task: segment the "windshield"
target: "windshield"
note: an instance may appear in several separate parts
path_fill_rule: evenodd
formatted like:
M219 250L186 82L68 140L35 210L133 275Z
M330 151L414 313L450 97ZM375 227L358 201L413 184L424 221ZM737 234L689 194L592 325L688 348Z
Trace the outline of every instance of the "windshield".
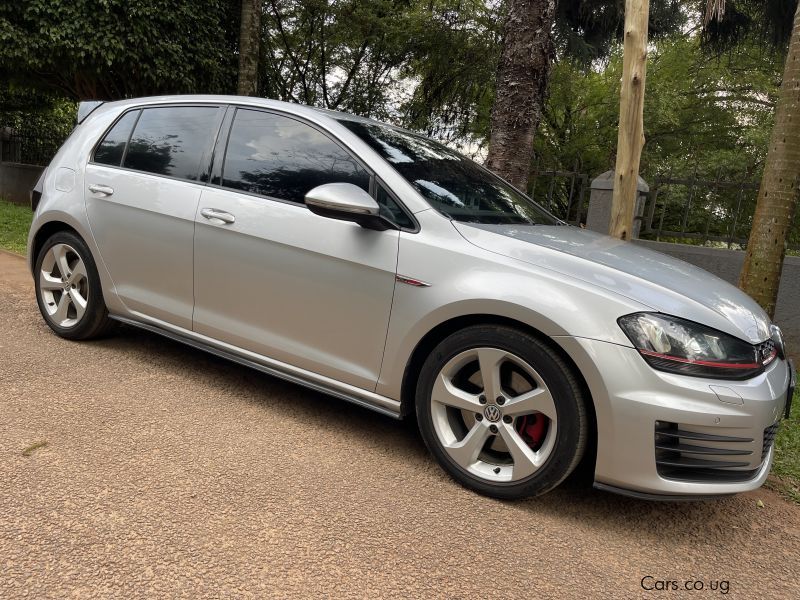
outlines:
M554 225L560 222L530 199L479 165L443 145L428 138L383 125L343 119L339 122L358 136L375 150L406 178L435 209L456 221L486 224L539 224Z

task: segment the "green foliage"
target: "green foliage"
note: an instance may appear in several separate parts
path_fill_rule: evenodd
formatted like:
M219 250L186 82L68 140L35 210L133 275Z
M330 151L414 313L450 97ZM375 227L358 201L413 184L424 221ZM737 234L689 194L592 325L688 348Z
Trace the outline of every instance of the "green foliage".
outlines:
M729 51L742 43L754 43L765 44L782 53L786 52L792 31L793 19L799 0L727 0L722 20L713 19L706 25L703 38L707 49L717 51ZM705 0L701 0L701 7L705 4Z
M231 21L231 7L239 3L229 0L30 0L25 2L8 2L0 4L0 78L16 80L57 89L72 99L108 99L164 93L199 92L221 92L231 90L235 79L234 33L223 26Z
M11 149L10 144L3 153L3 159L38 164L46 164L73 129L75 123L77 104L57 94L51 92L23 87L6 82L0 84L0 131L4 134L11 133L18 140L15 152L7 152Z
M402 71L403 75L418 84L401 105L404 124L450 142L484 140L488 138L490 113L494 95L494 80L502 34L502 4L487 3L480 0L438 0L419 7L415 14L416 25L415 44L412 58Z
M407 125L451 142L479 146L488 140L490 115L494 96L494 80L501 47L505 3L473 0L433 0L420 4L416 11L421 23L413 32L414 44L411 61L402 72L417 84L412 95L402 106L403 120ZM554 35L556 53L561 59L587 67L600 58L605 58L615 49L622 34L624 19L624 3L619 0L559 0L557 7ZM690 15L681 0L651 0L650 19L651 39L656 40L682 31Z
M624 24L624 0L559 0L556 9L556 44L561 55L585 64L593 60L608 56L616 43L622 39ZM649 17L649 39L654 40L678 33L686 23L689 16L685 0L650 0Z
M757 177L763 165L777 91L779 68L777 57L754 46L743 47L733 56L711 60L701 53L697 36L680 36L661 41L653 46L649 57L645 114L646 143L642 158L642 174L651 178L669 173L698 173L711 176L751 175ZM585 172L598 173L613 167L615 152L619 106L619 85L622 63L621 48L616 47L605 65L586 68L565 59L553 68L549 97L535 147L537 156L546 164L563 168L577 166Z
M477 0L263 0L260 88L262 95L390 120L480 153L488 138L496 66L501 46L504 2ZM174 92L224 92L234 90L240 2L236 0L132 0L32 0L18 6L0 5L0 77L27 85L25 92L10 86L0 90L1 124L23 131L59 131L63 137L72 126L74 105L29 89L31 84L44 84L73 98L130 96ZM644 178L695 173L708 179L757 180L763 165L779 77L780 56L753 38L726 54L711 58L701 51L700 10L705 1L651 0L651 45L645 112L647 143L641 163ZM616 146L623 4L620 0L559 0L555 31L556 55L549 96L535 143L536 160L545 167L597 174L612 167ZM728 0L728 9L774 17L795 0L769 0L758 10L756 0Z
M61 95L46 91L17 86L6 82L5 87L0 83L0 127L6 127L14 129L19 135L26 137L46 135L61 140L65 139L75 125L77 106L75 102L66 99Z
M265 96L382 118L389 118L390 96L398 91L395 84L396 70L406 63L414 47L414 33L417 27L412 1L375 0L367 3L354 0L331 2L324 0L266 0L262 22L263 51L260 63L261 91Z
M740 194L738 188L714 188L714 181L755 182L759 180L766 156L780 77L781 56L755 43L743 44L730 53L711 58L701 50L699 33L662 39L650 46L644 114L646 143L643 151L640 173L652 186L660 178L672 177L684 179L695 176L712 183L692 190L687 186L676 185L660 188L659 205L671 203L666 215L665 229L681 230L685 201L692 196L687 225L690 231L709 231L712 235L727 236L739 207L735 234L746 238L757 191L749 189ZM618 131L619 89L622 66L621 48L617 45L611 51L608 61L586 67L574 61L564 60L555 65L551 76L550 93L536 139L534 166L570 171L574 169L594 176L614 167Z
M698 36L676 36L653 44L649 58L645 107L645 144L641 172L646 179L670 173L684 174L696 172L704 176L728 179L733 176L757 178L763 166L777 92L780 62L776 56L753 45L740 48L736 54L712 60L701 53ZM554 66L551 78L550 96L544 108L543 119L535 144L535 152L543 164L560 168L572 168L577 164L580 171L596 174L613 167L616 150L620 79L622 66L621 48L616 46L607 63L587 68L566 59Z

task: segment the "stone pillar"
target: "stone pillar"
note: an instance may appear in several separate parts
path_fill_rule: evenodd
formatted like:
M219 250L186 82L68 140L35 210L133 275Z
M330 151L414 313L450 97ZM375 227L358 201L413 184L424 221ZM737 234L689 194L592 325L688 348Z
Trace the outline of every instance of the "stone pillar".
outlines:
M614 170L610 170L595 178L590 185L590 197L586 223L586 228L595 231L606 234L608 233L611 220L611 211L614 181ZM637 191L638 195L636 205L635 216L643 217L649 186L640 176L638 180ZM637 239L641 226L641 219L635 219L633 237Z

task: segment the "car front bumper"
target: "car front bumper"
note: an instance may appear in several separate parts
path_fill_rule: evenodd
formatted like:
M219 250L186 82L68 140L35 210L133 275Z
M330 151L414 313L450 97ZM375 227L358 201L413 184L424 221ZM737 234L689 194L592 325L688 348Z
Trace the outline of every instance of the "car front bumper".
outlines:
M585 377L594 401L597 423L597 456L595 476L596 487L643 497L665 497L669 499L726 495L759 488L767 478L773 458L773 440L786 405L792 371L787 361L775 360L763 374L746 381L728 381L691 377L656 371L648 365L634 348L582 338L564 337L555 339L569 353Z

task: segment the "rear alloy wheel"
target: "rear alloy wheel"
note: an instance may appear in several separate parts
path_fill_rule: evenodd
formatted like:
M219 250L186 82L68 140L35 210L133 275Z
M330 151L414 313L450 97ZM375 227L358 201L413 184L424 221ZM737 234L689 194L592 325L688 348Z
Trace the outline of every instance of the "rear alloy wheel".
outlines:
M35 266L35 282L37 301L43 317L52 330L62 337L70 339L88 339L104 333L112 326L103 299L95 264L85 243L77 236L69 232L59 232L50 237L40 249Z
M422 437L441 465L460 483L481 493L499 498L512 499L541 494L553 488L569 475L582 457L587 435L587 418L580 387L574 375L558 354L535 337L512 328L492 326L474 326L452 335L436 347L423 366L417 392L417 414Z

